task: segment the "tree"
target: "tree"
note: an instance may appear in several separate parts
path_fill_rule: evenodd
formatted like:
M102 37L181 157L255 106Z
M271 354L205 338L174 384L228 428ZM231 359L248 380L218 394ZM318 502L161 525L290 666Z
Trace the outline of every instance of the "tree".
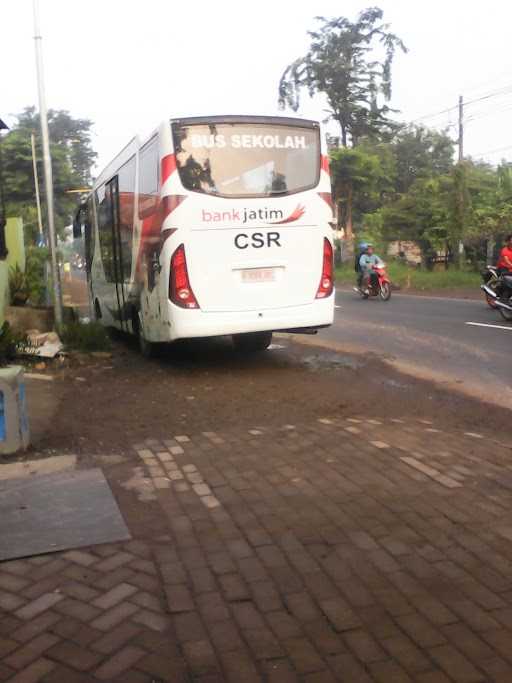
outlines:
M391 143L392 151L396 159L396 191L401 194L407 192L415 181L419 178L430 178L449 173L453 166L454 143L445 131L440 132L420 126L409 125L403 127L398 131Z
M84 186L91 183L91 172L98 154L92 149L91 134L92 121L85 119L77 119L71 116L69 112L64 110L48 110L48 122L50 139L52 144L57 145L66 153L73 172ZM18 117L17 129L29 132L40 130L40 121L39 116L34 107L26 107Z
M362 145L356 148L339 148L331 152L330 163L334 197L336 206L341 209L338 220L345 228L347 238L352 238L353 232L354 206L357 211L357 217L361 218L364 212L376 208L382 198L382 193L392 188L393 166L393 160L383 147L378 149Z
M449 224L452 219L450 202L453 196L453 178L449 175L440 175L432 178L420 178L413 183L408 192L401 195L397 199L380 210L382 223L383 237L386 241L402 240L413 241L419 245L426 261L431 252L441 248L446 245Z
M389 24L382 23L383 11L376 6L362 11L354 23L343 17L330 19L316 17L320 24L319 30L307 32L311 39L311 45L306 55L296 60L285 69L279 84L279 103L282 108L289 106L295 111L299 108L301 91L305 87L311 97L320 92L327 98L329 118L335 120L340 125L342 146L347 147L350 140L354 147L362 137L381 137L393 130L394 124L387 115L392 111L386 103L391 100L391 68L396 49L408 51L402 41L394 34L389 31ZM378 50L384 53L382 57L378 57Z
M408 125L399 129L391 142L387 144L381 144L393 158L395 171L391 179L393 188L382 196L381 206L377 208L378 221L374 215L369 220L375 225L381 225L381 236L389 242L396 239L416 241L422 250L425 261L433 251L450 249L454 254L458 253L457 236L464 233L467 216L460 213L460 198L468 200L453 162L453 142L446 132L437 132L420 126Z
M462 238L466 247L467 254L475 261L487 258L487 253L493 251L487 249L487 242L491 241L491 246L502 235L510 232L510 227L512 223L512 166L504 161L496 168L489 164L470 160L466 160L458 172L464 174L465 201L465 210ZM456 211L453 226L461 230Z
M91 147L90 134L91 121L72 118L68 112L50 110L48 114L50 134L55 206L56 226L59 233L70 223L72 215L76 207L76 196L66 193L67 190L88 185L91 177L91 167L97 155ZM38 227L36 218L31 143L30 135L33 131L36 135L36 153L40 183L41 197L44 198L42 183L43 179L42 154L39 138L39 118L33 107L28 107L19 115L16 123L2 141L5 195L9 214L23 216L27 241L35 241Z

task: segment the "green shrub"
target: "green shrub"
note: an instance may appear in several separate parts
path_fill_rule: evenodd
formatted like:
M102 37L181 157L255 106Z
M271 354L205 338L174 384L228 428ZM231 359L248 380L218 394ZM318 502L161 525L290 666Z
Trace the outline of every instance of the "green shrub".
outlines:
M439 289L460 288L478 288L481 280L479 273L473 271L461 270L452 267L447 270L428 271L422 268L413 268L390 259L385 259L389 276L392 282L404 290L410 289L427 291ZM356 278L352 261L336 268L336 280L338 284L347 284L354 285Z
M13 331L8 322L4 322L3 326L0 329L0 366L5 366L15 359L19 346L26 344L26 336Z
M111 341L104 327L99 322L93 322L84 324L76 322L72 322L63 326L60 331L60 337L66 349L84 352L107 351L111 348Z
M26 256L26 281L29 294L30 303L34 306L39 306L45 304L46 291L45 265L49 258L49 250L44 247L38 247L32 246L27 249Z
M19 265L17 263L16 266L9 268L9 285L10 303L14 306L21 306L25 305L29 297L29 291L27 283L26 273L20 269Z

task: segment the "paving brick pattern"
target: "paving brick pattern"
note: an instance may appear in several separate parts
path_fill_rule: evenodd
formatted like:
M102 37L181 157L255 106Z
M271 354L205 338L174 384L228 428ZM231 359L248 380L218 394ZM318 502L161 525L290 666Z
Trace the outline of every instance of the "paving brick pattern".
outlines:
M256 425L226 433L208 431L134 445L132 457L122 476L107 473L135 539L131 541L0 563L0 681L58 683L105 681L129 683L198 682L403 683L511 683L512 675L512 452L506 445L490 442L473 433L445 433L427 421L340 419L327 417L307 425L288 425L272 430ZM137 516L145 521L143 534ZM136 481L144 484L142 497Z

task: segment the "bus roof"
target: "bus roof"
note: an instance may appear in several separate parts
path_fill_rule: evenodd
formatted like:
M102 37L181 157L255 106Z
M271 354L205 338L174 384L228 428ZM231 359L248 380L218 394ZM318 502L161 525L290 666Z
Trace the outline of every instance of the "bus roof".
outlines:
M253 123L298 126L308 128L318 128L320 125L318 121L296 117L291 117L275 115L203 115L195 116L174 117L170 119L171 124L175 123L183 125L232 123ZM135 136L115 155L101 171L93 182L93 188L97 187L110 177L116 169L126 162L136 149L144 146L158 131L158 127L149 134L143 137Z
M181 117L171 118L171 123L178 123L183 125L233 123L252 123L271 124L297 126L315 128L319 127L319 122L317 121L295 117L278 116L244 115L216 115L212 116Z

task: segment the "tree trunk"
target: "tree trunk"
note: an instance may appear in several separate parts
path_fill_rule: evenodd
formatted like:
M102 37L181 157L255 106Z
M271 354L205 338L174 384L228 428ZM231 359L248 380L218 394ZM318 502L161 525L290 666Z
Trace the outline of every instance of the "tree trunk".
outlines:
M350 181L347 186L347 196L346 215L345 230L346 238L352 240L353 238L352 210L353 202L353 187Z
M340 123L342 136L342 145L345 149L347 146L347 131L346 126L342 123Z

